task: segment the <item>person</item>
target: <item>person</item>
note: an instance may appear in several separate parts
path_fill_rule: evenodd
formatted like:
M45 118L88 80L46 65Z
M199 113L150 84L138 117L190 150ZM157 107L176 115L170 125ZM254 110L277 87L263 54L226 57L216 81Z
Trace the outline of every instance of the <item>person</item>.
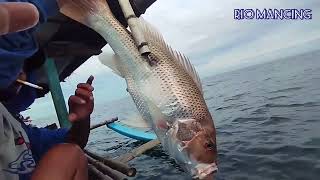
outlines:
M87 162L84 154L81 149L86 145L88 139L90 122L90 115L93 109L93 88L91 84L93 77L90 77L87 83L78 85L75 94L69 98L69 120L72 124L71 130L61 129L54 131L50 131L46 129L27 126L22 122L18 122L7 110L0 102L0 130L1 134L0 139L1 145L0 150L1 168L0 179L30 179L32 173L32 179L36 180L45 179L87 179ZM28 0L32 3L20 2L0 2L0 88L1 102L9 102L10 97L20 97L32 99L28 96L17 96L21 89L25 92L23 87L15 81L18 78L24 80L26 75L20 72L25 60L36 52L38 48L36 41L33 35L37 25L45 22L48 17L58 13L58 2L53 0L44 1ZM35 100L31 100L17 106L11 106L10 111L16 113L21 111L21 106L26 106ZM64 144L59 144L63 142L67 142Z
M70 111L69 115L69 119L72 123L72 127L68 132L66 129L52 130L48 130L44 128L27 127L22 121L17 125L21 127L18 134L14 139L15 145L25 145L30 151L28 151L29 156L28 161L35 165L26 167L32 169L26 172L23 161L19 160L21 153L12 158L13 160L7 160L7 164L0 162L5 170L1 174L8 179L14 174L19 174L20 179L26 179L30 178L31 173L36 164L38 165L33 174L34 178L32 179L46 179L50 178L63 179L70 179L69 175L77 170L83 179L86 177L86 160L83 153L79 147L83 148L85 146L88 139L90 124L90 115L93 110L93 96L92 94L93 88L90 84L94 77L90 77L87 83L81 83L78 85L74 95L70 97L68 102ZM22 89L19 84L13 83L8 91L20 93L18 89ZM10 102L10 98L14 98L11 93L11 96L0 96L0 100L5 104ZM15 148L7 145L5 147L12 147L7 150L1 149L0 154L4 152L3 157L7 156L8 157L6 152L11 151ZM14 124L15 119L6 112L6 121L10 120L10 124ZM12 162L17 162L21 161L20 167L12 166ZM4 130L4 134L9 134L8 129L2 128L0 130ZM5 144L1 140L1 145L3 148ZM56 173L47 177L51 172L56 172ZM23 79L24 75L20 75L19 78ZM3 105L1 112L5 111ZM60 145L64 142L69 144ZM13 125L12 129L17 129ZM57 144L60 144L55 147L52 147ZM66 159L66 157L70 157L71 159ZM6 94L0 92L1 95ZM23 134L27 134L24 136L20 136ZM60 164L63 160L64 164ZM26 153L24 150L22 153Z
M79 83L74 95L69 97L69 120L72 124L70 130L63 129L51 130L27 126L22 121L18 122L6 109L1 103L0 110L1 116L0 121L2 125L9 124L6 126L0 126L0 131L4 131L0 138L1 142L0 155L2 171L0 175L0 179L15 179L17 175L21 179L29 179L33 171L32 179L36 180L41 179L87 179L86 158L81 150L86 144L88 139L90 126L90 115L93 111L94 101L92 92L93 88L91 84L93 80L93 76L89 76L87 83ZM23 87L14 81L7 90L0 90L0 100L4 105L9 104L20 96L20 91L27 87ZM19 79L26 80L27 75L22 72L18 77ZM11 105L11 111L16 112L12 107L16 107ZM8 138L12 140L11 142L7 140ZM68 144L60 144L64 142ZM62 160L65 163L61 164Z
M1 25L0 48L0 89L4 89L8 87L18 76L23 66L25 60L30 57L38 50L38 46L34 33L38 26L43 23L47 21L48 17L58 14L59 10L58 2L55 0L49 0L45 1L39 0L30 0L23 2L9 2L12 0L0 0Z
M74 95L70 96L68 103L69 107L69 115L68 119L72 124L71 128L66 135L64 141L69 144L58 144L60 142L56 142L58 145L54 146L53 148L47 147L49 149L45 155L41 159L37 167L32 175L32 180L54 180L58 179L65 180L88 180L87 160L83 152L80 148L84 148L88 140L89 135L90 131L90 116L93 110L94 106L94 100L92 91L95 89L91 85L93 80L93 76L90 76L86 83L82 83L78 84ZM41 144L46 144L44 138ZM57 141L54 138L53 141ZM61 162L65 162L62 165ZM55 131L60 131L58 130L52 130Z
M17 2L13 0L0 0L0 80L0 89L4 89L9 86L13 80L17 79L25 60L35 54L38 50L39 46L35 36L35 32L40 25L46 22L48 18L57 15L61 11L65 14L71 14L67 11L72 11L72 13L76 13L74 9L70 9L70 4L77 4L77 2L83 2L83 0L29 0ZM73 19L77 19L76 14L72 14L75 16L68 16Z

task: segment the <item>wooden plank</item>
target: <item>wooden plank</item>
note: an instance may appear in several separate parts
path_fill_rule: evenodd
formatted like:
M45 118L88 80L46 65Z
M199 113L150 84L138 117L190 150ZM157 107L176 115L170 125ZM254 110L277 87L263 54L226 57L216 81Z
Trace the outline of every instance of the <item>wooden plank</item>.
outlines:
M106 158L104 158L93 153L89 151L85 150L84 150L86 154L97 160L98 160L104 164L130 177L134 177L136 173L136 169L131 167L124 163L110 159Z
M98 178L100 179L98 180L113 180L112 178L106 175L101 172L91 164L88 164L88 171Z
M123 180L127 179L125 175L120 172L113 169L108 166L107 166L101 162L98 161L94 159L88 155L86 153L86 156L90 165L91 163L94 166L100 171L104 174L105 174L113 179L118 180Z
M148 150L149 150L160 144L160 141L157 139L150 141L135 149L128 153L123 155L116 159L118 161L126 163L139 156Z

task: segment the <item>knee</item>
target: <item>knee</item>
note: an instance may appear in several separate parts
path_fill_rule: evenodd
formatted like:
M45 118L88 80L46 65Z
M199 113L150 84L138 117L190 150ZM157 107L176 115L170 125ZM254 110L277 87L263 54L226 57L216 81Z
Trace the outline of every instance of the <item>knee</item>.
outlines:
M53 157L56 156L69 159L69 160L76 161L79 163L83 164L83 163L87 164L87 159L83 151L79 146L74 144L65 143L63 144L59 144L55 146L49 150L48 154L51 154Z
M32 176L32 180L41 180L45 179L49 180L64 179L62 180L77 179L84 179L82 178L72 178L76 175L83 177L87 177L87 159L84 153L80 147L74 144L58 144L50 149L42 158L36 168Z

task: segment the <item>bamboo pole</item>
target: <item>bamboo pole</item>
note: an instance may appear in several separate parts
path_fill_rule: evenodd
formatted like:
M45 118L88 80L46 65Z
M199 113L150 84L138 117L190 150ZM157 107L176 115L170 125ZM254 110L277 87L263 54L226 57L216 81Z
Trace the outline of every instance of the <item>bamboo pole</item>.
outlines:
M118 117L114 117L116 118L109 119L97 124L91 126L90 129L91 130L92 130L105 125L111 123L112 123L118 120Z
M98 160L108 166L115 170L116 170L130 177L134 177L136 174L136 169L127 165L127 164L117 161L110 159L104 158L93 153L89 151L85 150L84 151L85 153L95 159Z
M126 163L139 156L148 150L149 150L160 144L160 141L157 139L150 141L137 148L133 150L129 153L123 155L116 159L116 160L121 162Z
M90 171L95 176L101 180L113 180L112 178L107 175L106 175L101 172L91 164L88 164L88 171Z
M93 165L99 170L110 177L115 180L125 180L127 179L124 174L121 173L115 170L114 170L100 162L94 159L88 155L86 153L87 158L89 163Z

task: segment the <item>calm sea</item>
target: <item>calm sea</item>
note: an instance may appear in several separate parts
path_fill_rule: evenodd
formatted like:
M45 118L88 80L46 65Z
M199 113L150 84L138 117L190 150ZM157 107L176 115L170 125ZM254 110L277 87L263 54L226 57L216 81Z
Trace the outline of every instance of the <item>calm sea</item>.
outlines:
M316 180L320 178L320 58L320 51L311 53L272 62L214 76L203 80L203 84L206 101L216 123L219 157L219 171L217 175L217 180L247 180L269 180L273 179L280 180ZM136 179L162 179L166 180L173 179L191 179L179 167L159 146L130 162L131 165L137 168L138 172ZM119 135L106 128L95 129L91 134L87 148L105 156L118 156L142 144ZM127 98L97 107L94 114L94 121L100 121L105 118L117 116L121 119L130 118L136 111L131 99Z

